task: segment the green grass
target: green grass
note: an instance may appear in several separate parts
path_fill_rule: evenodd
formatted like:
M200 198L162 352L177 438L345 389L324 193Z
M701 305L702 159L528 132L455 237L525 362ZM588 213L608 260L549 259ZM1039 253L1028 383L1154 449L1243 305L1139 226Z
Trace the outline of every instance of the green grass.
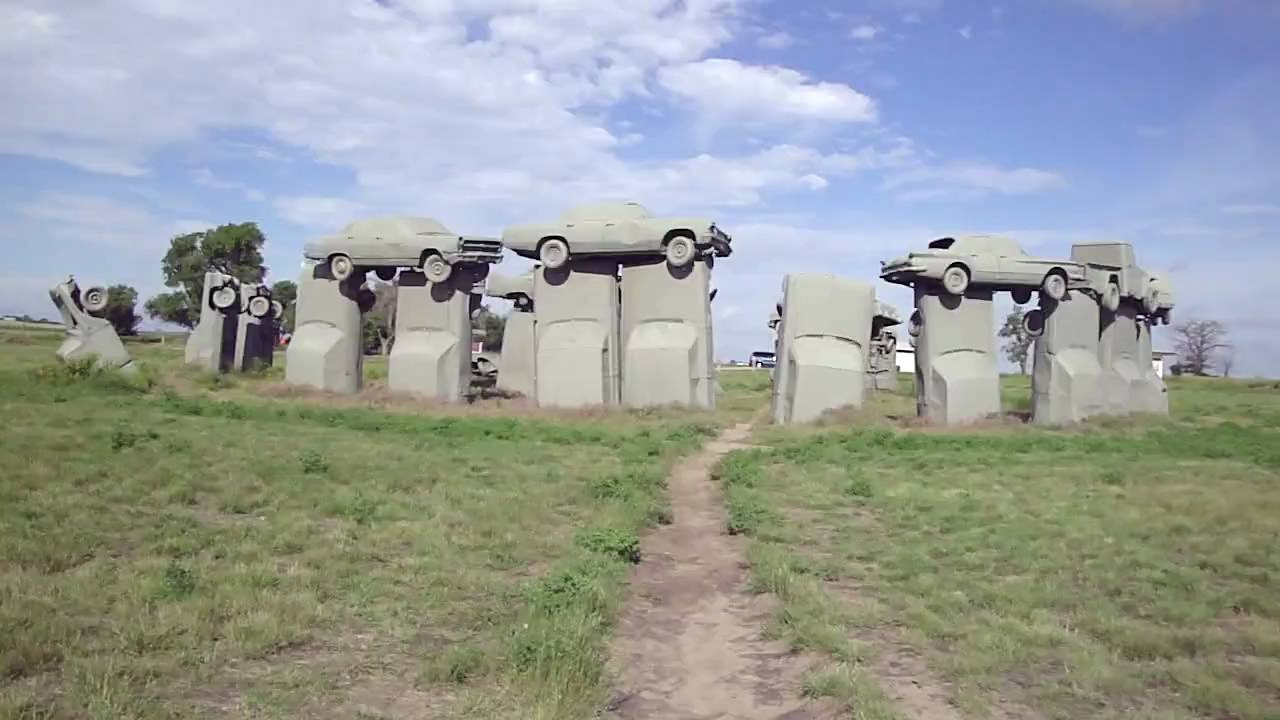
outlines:
M338 708L387 685L460 717L591 718L608 697L603 655L629 564L638 560L638 532L670 517L663 482L671 464L738 415L672 410L506 416L501 406L450 408L364 397L347 401L277 393L279 371L219 377L182 368L180 344L130 346L144 370L133 377L50 363L57 336L0 335L0 408L7 418L0 449L8 463L0 485L0 717L184 718L224 714L287 718Z
M749 552L756 584L784 600L773 630L793 643L829 658L829 667L815 671L808 691L840 699L853 717L894 717L878 694L849 690L867 677L867 660L884 650L868 639L888 633L924 653L932 669L954 682L956 702L970 716L983 716L992 704L1016 702L1052 717L1280 719L1280 395L1275 382L1178 379L1171 383L1172 418L1112 418L1057 432L1019 425L939 430L909 430L900 422L864 412L858 423L763 432L772 450L736 451L725 458L717 472L726 488L731 520L752 538ZM1006 407L1015 409L1026 380L1005 380Z

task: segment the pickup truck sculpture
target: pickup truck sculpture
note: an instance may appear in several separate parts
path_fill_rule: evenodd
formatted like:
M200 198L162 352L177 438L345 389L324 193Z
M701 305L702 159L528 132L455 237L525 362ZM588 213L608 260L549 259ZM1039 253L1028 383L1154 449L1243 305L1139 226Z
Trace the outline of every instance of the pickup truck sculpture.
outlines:
M1073 245L1071 255L1073 260L1085 266L1090 289L1097 294L1103 307L1112 312L1118 309L1122 298L1128 297L1141 302L1146 313L1154 314L1158 307L1157 288L1153 288L1148 273L1137 265L1132 247L1128 242L1083 242Z
M696 218L672 218L656 217L637 202L592 204L568 210L555 222L514 225L504 230L502 244L522 257L538 260L548 269L563 267L572 256L604 255L663 256L674 267L683 267L703 256L727 256L731 254L731 238L711 220Z
M1086 278L1083 266L1076 262L1029 257L1013 239L992 235L973 235L956 238L940 238L929 243L928 250L911 253L904 257L882 263L881 278L889 282L910 285L922 279L938 282L949 294L962 295L972 286L986 289L1011 291L1016 303L1030 302L1033 289L1038 289L1052 300L1061 300L1070 288L1084 286Z
M373 268L381 280L391 280L398 268L420 268L432 283L442 283L451 276L454 265L460 263L497 263L501 261L502 245L498 239L457 235L432 218L418 217L386 217L360 220L350 223L339 233L323 237L305 245L304 254L307 258L327 262L333 278L340 281L348 278L360 268Z

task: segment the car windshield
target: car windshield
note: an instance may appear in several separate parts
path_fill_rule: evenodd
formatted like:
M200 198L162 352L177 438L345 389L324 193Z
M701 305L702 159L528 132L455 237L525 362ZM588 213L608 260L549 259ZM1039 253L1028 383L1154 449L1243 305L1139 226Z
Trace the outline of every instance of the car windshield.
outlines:
M954 238L942 238L933 241L928 244L928 249L937 249L941 250L948 249L954 244L955 240Z

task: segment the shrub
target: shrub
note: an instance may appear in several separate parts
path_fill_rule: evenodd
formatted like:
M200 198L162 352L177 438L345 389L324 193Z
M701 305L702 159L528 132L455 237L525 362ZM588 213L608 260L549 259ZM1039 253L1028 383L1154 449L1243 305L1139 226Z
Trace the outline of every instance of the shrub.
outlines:
M602 528L580 531L575 538L575 545L590 552L597 553L625 562L634 564L639 562L641 558L640 544L637 535L633 532L611 528Z

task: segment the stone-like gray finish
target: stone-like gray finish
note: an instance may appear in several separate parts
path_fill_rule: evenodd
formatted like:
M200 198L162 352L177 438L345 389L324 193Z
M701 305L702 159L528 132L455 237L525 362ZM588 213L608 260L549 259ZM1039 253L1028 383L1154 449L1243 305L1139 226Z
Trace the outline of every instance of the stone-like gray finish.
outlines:
M781 320L777 325L777 363L774 373L772 415L774 422L782 424L813 421L829 410L849 406L860 406L865 398L867 357L875 306L874 291L869 284L825 274L789 274L784 278Z
M215 271L205 272L199 320L189 336L185 348L184 357L185 363L213 372L224 372L230 370L235 363L239 315L241 301L238 281L231 276Z
M1140 389L1145 374L1138 364L1138 334L1137 307L1127 298L1115 313L1102 308L1100 325L1098 357L1102 372L1103 411L1108 414L1127 415L1134 410L1134 388Z
M100 311L106 306L107 291L106 287L90 287L82 291L70 275L65 282L60 283L49 290L50 297L58 309L64 324L65 337L55 354L60 361L73 361L92 357L99 367L129 370L133 368L132 360L111 323L90 313Z
M455 272L444 283L431 283L422 272L402 270L398 277L395 343L389 357L388 386L392 391L412 393L444 402L458 402L468 393L471 379L471 309L475 273L469 269Z
M1133 411L1137 412L1167 415L1169 411L1168 390L1163 380L1155 370L1153 364L1152 337L1154 318L1150 321L1139 321L1137 325L1137 348L1135 361L1142 375L1141 379L1132 388L1131 402Z
M535 332L536 400L539 406L558 407L579 407L595 405L617 405L620 399L619 364L619 294L616 262L601 258L575 259L558 269L540 268L535 272L536 324Z
M876 313L872 317L872 334L869 348L867 382L868 388L878 391L892 391L897 388L898 372L896 359L897 347L897 336L892 327L902 322L895 307L876 301Z
M1000 413L1000 398L991 292L969 291L965 296L956 296L937 286L922 283L915 286L915 300L919 321L915 350L917 402L918 415L934 422L951 425L973 421Z
M1029 325L1037 325L1040 334L1035 341L1032 380L1032 422L1041 425L1059 425L1077 422L1102 412L1104 405L1102 394L1102 369L1098 360L1099 303L1095 298L1083 292L1074 292L1061 302L1042 299L1040 309L1029 314Z
M647 262L628 262L621 269L622 403L632 407L672 404L713 409L716 397L712 325L710 306L710 265L704 259L678 268L658 259Z
M536 309L534 300L535 284L535 270L515 277L510 276L490 275L485 286L485 295L512 300L513 308L507 317L498 364L496 388L504 392L518 394L534 399L536 391L535 339Z
M273 364L274 348L277 335L277 322L283 309L272 299L269 285L246 283L240 286L234 350L233 367L240 371L269 367Z
M362 388L362 311L360 300L362 276L357 275L342 281L334 280L327 262L305 261L299 280L294 332L287 348L285 378L287 383L338 393L353 394Z

